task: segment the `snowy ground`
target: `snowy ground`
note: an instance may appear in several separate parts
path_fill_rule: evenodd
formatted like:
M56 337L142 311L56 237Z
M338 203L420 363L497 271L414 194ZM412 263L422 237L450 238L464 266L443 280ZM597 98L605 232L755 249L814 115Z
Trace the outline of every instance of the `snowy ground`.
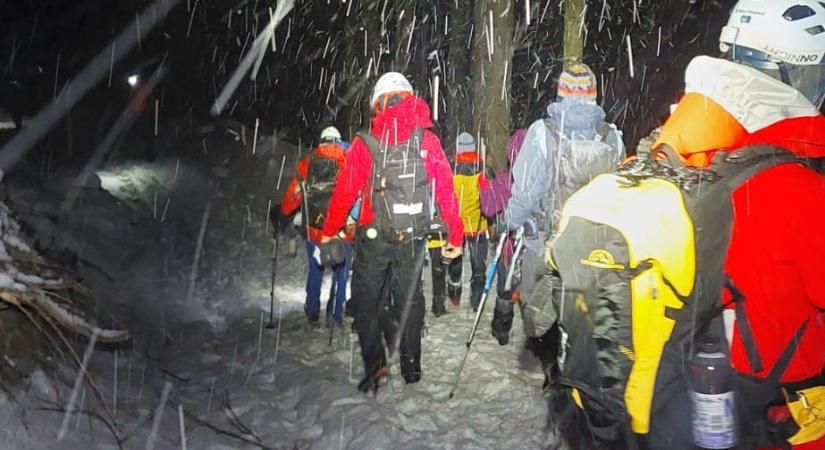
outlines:
M106 276L89 276L88 283L103 285L113 322L127 326L135 337L131 344L115 349L99 349L93 354L89 368L100 389L101 399L84 387L78 395L85 412L71 417L68 436L58 444L55 439L77 370L62 363L29 377L28 383L15 391L19 405L8 395L0 393L0 420L9 425L0 434L1 448L181 448L181 422L190 449L275 448L363 449L406 448L553 448L555 440L547 428L547 403L541 393L542 376L536 360L521 350L524 338L518 313L510 346L499 346L490 333L493 299L489 302L455 398L447 399L473 319L466 285L464 304L436 320L428 311L423 359L423 381L405 386L395 364L390 380L375 397L362 395L355 387L363 372L356 336L349 331L351 319L330 338L329 330L309 326L302 312L305 258L301 242L294 258L281 246L276 287L276 312L282 311L276 330L265 329L269 304L269 244L265 214L274 181L262 183L242 167L214 170L179 166L174 160L154 164L125 164L100 172L102 185L113 195L98 190L84 194L88 206L79 207L72 218L84 226L65 226L73 236L48 239L51 246L82 247L80 271L86 274L91 266ZM35 233L59 235L31 212L50 208L48 195L20 188L10 195L19 206L34 204L21 218ZM120 443L95 414L106 417L104 405L112 411ZM196 244L202 223L206 222L203 245ZM196 249L200 257L196 271L190 270ZM81 355L86 342L78 341L75 346Z

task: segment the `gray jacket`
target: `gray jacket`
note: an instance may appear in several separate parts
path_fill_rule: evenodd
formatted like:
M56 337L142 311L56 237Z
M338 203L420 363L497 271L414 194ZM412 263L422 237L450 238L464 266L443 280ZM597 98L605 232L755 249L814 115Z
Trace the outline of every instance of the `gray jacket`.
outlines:
M553 228L565 201L577 190L586 184L595 176L612 171L625 157L625 148L619 131L614 126L604 122L605 113L598 105L567 100L552 103L547 107L548 118L536 121L530 127L512 169L513 182L510 202L505 213L505 219L510 230L516 229L532 218L538 226L537 238L525 240L525 245L527 249L539 254L544 253L544 241Z

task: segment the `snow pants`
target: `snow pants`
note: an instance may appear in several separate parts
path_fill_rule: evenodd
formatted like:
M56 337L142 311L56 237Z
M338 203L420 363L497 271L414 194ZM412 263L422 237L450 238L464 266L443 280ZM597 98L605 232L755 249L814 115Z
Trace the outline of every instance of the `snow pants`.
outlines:
M321 288L325 267L320 265L313 256L316 245L307 239L306 246L308 258L308 274L306 286L306 296L305 311L308 315L318 317L320 313L320 304ZM334 308L327 307L327 311L331 311L331 316L331 320L340 325L343 321L345 305L347 294L347 280L349 273L352 256L352 246L349 242L343 241L345 253L345 262L337 267L332 268L332 272L333 282L336 283L336 298L327 300L334 303ZM330 319L327 317L328 325Z
M444 304L446 297L446 267L449 265L444 262L442 255L442 247L429 248L430 258L430 263L432 286L432 300L433 308L437 303Z
M381 233L374 239L368 238L361 228L356 234L356 250L353 262L352 297L357 303L355 314L355 327L357 331L366 375L374 374L387 364L382 335L390 348L400 320L408 288L414 281L415 285L410 312L401 335L399 350L403 361L405 355L420 361L421 351L421 336L425 313L425 301L421 285L421 268L417 270L415 262L424 256L426 251L424 239L408 239L399 240Z
M464 245L465 249L469 254L471 266L471 306L476 309L479 306L484 287L486 271L486 263L488 251L488 241L486 235L481 234L475 237L465 237ZM448 294L451 299L460 299L462 292L463 255L452 260L448 267Z

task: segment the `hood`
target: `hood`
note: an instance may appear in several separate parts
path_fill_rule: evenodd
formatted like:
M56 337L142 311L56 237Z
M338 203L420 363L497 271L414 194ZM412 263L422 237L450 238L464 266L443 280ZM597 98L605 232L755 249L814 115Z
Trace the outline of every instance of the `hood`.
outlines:
M427 103L417 96L412 96L395 105L387 108L372 118L371 134L383 142L387 142L391 145L407 141L416 128L430 128L434 125L431 120L431 112Z
M507 157L511 165L514 163L517 156L522 146L524 141L527 134L527 129L523 128L515 130L515 131L508 140L506 144Z
M757 70L731 61L699 55L690 62L685 73L685 92L701 94L717 103L740 123L751 134L786 119L801 117L814 117L820 115L816 107L796 89Z
M550 119L556 124L563 127L563 135L570 137L575 137L588 140L594 139L596 135L596 129L599 124L604 121L605 113L599 105L595 104L566 99L560 101L552 103L547 107L547 112Z
M758 144L779 146L803 157L825 157L825 119L811 103L795 89L754 69L725 60L702 56L694 59L689 65L686 72L686 93L666 122L654 147L665 143L678 152L689 165L704 167L710 163L713 152L719 149L736 149Z
M314 155L324 158L337 160L338 161L343 161L345 156L345 148L338 143L321 143L315 150Z

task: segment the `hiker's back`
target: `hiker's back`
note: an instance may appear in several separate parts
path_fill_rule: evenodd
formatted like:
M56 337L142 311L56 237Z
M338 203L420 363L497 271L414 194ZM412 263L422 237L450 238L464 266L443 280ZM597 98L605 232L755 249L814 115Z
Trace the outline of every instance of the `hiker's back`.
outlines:
M429 229L429 189L422 151L422 143L424 130L419 128L405 141L392 144L383 142L366 133L359 133L359 137L364 140L370 150L372 158L372 203L375 214L375 224L378 229L391 234L423 237Z

